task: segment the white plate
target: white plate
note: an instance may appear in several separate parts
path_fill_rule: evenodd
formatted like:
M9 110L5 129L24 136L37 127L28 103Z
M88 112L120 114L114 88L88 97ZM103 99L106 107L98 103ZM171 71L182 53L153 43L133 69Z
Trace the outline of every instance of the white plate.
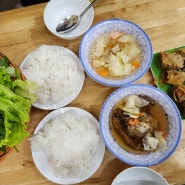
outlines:
M64 99L60 100L62 101L54 102L45 102L43 103L39 102L35 102L34 101L33 106L38 108L41 109L47 110L51 110L66 106L68 104L72 102L79 94L83 86L84 81L85 77L83 69L81 65L81 63L79 59L75 53L68 49L64 47L60 46L50 45L48 45L46 46L53 47L51 46L60 48L61 52L61 56L62 55L70 56L77 65L79 72L83 74L83 77L79 83L78 89L77 87L74 92ZM24 59L20 66L20 68L23 72L24 75L24 71L23 70L26 63L28 59L32 54L35 50L34 50ZM38 49L37 47L36 51Z
M103 140L100 140L99 146L97 151L92 161L90 161L91 165L90 170L87 175L82 178L76 178L68 180L56 175L53 170L48 161L47 158L45 151L43 150L35 152L36 151L32 151L32 154L33 160L36 166L42 175L46 177L49 180L55 183L62 184L72 184L81 182L87 179L94 174L99 167L103 159L105 151L105 146ZM94 124L99 128L99 124L97 120L88 112L82 109L73 107L64 107L66 108L61 108L53 111L44 117L38 125L34 132L34 134L38 134L37 133L40 129L44 127L44 126L51 118L55 118L63 115L67 113L73 114L79 117L83 117L85 116L89 118L90 122Z

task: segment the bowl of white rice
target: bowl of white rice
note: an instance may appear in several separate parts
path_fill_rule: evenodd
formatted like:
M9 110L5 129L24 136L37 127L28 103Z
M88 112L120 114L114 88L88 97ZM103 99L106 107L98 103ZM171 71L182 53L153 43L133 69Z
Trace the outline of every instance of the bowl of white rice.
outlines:
M79 183L86 180L94 174L99 167L103 159L105 151L105 146L103 141L100 135L99 124L97 120L88 112L82 109L74 107L65 107L53 111L44 117L38 125L35 131L33 136L30 138L32 155L34 163L41 174L49 180L55 183L62 184L72 184Z
M65 106L71 102L77 97L81 90L83 86L85 75L84 77L84 72L79 59L75 53L65 47L52 45L41 45L33 51L25 58L20 66L21 71L22 71L26 78L38 84L37 96L37 100L33 103L33 107L34 106L41 109L50 110L56 109Z

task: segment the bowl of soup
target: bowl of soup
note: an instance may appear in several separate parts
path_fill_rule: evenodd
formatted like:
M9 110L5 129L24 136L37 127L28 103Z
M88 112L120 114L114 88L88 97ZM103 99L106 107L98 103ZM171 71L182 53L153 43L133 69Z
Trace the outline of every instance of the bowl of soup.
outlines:
M181 117L175 103L163 92L152 86L143 84L132 84L118 89L111 94L106 100L102 107L99 117L101 134L106 146L113 155L122 161L133 166L152 166L161 163L174 153L180 141L182 129Z
M129 84L136 81L144 75L148 70L150 66L152 59L153 54L152 45L149 37L145 31L140 27L136 24L130 21L122 19L110 19L99 22L91 27L84 35L81 41L79 51L79 56L83 67L85 71L92 79L101 84L109 86L121 86Z

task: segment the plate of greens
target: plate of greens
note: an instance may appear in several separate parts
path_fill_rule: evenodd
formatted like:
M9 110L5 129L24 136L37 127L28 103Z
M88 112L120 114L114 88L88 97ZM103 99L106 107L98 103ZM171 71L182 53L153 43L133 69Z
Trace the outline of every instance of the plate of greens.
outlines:
M29 114L31 109L32 103L36 97L35 93L36 93L35 83L26 80L19 69L19 67L12 63L10 61L4 54L0 53L0 162L8 155L12 148L16 149L16 145L18 145L25 138L29 136L29 133L27 129L27 123L29 122L30 118Z
M154 82L157 87L168 95L176 104L181 114L182 119L185 119L182 113L182 110L178 103L175 101L172 93L172 88L173 90L174 85L166 83L165 83L163 79L164 79L162 75L163 75L163 70L161 66L161 57L160 52L153 54L153 57L151 65L151 71L153 75L154 79ZM165 51L165 52L170 53L172 53L180 49L185 48L185 46L180 46L182 47L173 48Z

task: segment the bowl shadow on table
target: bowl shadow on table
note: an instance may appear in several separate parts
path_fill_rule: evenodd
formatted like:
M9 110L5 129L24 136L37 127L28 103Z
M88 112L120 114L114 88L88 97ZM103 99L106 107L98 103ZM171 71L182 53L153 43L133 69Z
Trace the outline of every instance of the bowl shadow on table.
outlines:
M131 166L123 162L116 158L115 158L111 160L105 167L102 172L101 177L103 177L104 177L104 179L102 178L101 179L99 182L101 185L106 184L111 184L114 179L119 173L128 168L131 167ZM105 178L106 179L108 180L105 181Z
M104 165L99 168L97 172L98 173L95 173L93 177L87 180L82 183L83 185L87 184L106 185L111 185L111 184L116 176L121 172L126 169L130 167L132 167L131 166L125 163L124 163L118 159L117 158L113 158L113 159ZM99 175L96 175L97 174Z

